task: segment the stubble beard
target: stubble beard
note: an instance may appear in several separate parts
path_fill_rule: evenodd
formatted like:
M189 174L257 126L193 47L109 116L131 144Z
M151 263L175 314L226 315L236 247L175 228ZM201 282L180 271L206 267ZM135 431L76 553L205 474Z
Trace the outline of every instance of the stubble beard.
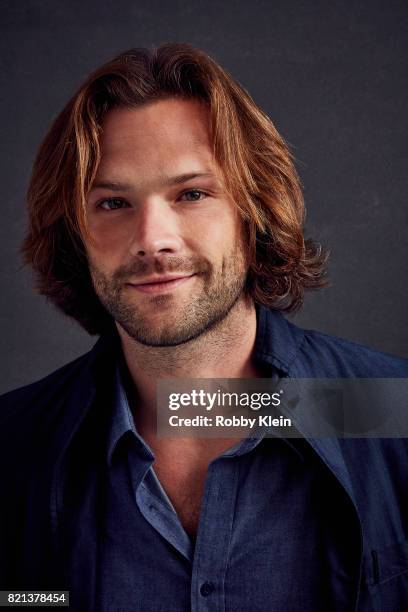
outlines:
M246 277L246 267L242 251L238 249L223 258L221 267L216 271L209 261L199 258L182 259L177 257L156 258L152 265L147 266L144 262L136 262L118 269L112 276L107 276L93 261L89 263L91 275L96 294L107 311L133 340L145 346L156 347L166 347L175 346L192 341L215 327L225 319L243 295ZM131 292L135 290L125 286L130 277L146 275L153 271L159 273L197 274L198 278L188 281L196 284L201 283L201 289L193 286L191 298L178 305L177 289L174 293L146 297L142 308L132 300Z

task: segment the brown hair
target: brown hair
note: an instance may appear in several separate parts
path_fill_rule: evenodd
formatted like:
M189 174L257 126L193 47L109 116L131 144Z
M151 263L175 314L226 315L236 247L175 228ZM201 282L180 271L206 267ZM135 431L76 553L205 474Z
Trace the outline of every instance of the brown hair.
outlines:
M301 307L305 289L324 287L327 255L317 243L303 238L304 206L299 180L288 148L270 120L257 106L245 90L209 56L188 44L164 44L155 50L133 49L121 54L98 69L86 80L56 119L38 151L28 191L29 228L22 249L25 262L31 264L36 274L37 289L68 315L74 318L91 334L100 333L113 322L94 293L82 239L87 235L85 203L100 161L99 135L104 114L113 107L134 107L161 98L175 96L200 99L207 105L210 115L214 156L223 171L227 191L239 207L248 240L249 269L245 291L258 303L283 311L293 311Z

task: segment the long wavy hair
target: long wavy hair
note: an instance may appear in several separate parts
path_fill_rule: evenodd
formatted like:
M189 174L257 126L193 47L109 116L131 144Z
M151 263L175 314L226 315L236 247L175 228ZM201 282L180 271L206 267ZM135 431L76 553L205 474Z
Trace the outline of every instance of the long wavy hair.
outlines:
M104 114L114 107L134 108L156 100L171 97L196 98L204 102L209 112L214 156L223 173L226 190L239 209L246 233L249 265L245 291L257 303L286 312L298 310L303 302L305 289L317 289L327 284L325 277L327 254L317 242L304 239L303 229L305 210L299 179L288 147L268 117L260 110L246 91L208 55L188 44L170 43L151 50L137 48L125 52L103 65L88 77L55 120L40 147L35 160L28 192L29 227L22 247L24 261L34 268L37 289L66 314L74 318L91 334L99 334L112 325L112 319L100 302L93 288L84 246L85 239L88 235L85 203L101 158L100 142L101 126Z

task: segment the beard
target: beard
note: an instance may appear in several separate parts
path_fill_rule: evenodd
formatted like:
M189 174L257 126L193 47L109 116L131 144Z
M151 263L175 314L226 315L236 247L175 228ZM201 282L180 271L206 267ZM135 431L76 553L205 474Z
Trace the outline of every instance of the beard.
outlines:
M96 294L107 311L132 339L145 346L156 347L176 346L194 340L223 321L243 295L246 279L246 262L241 248L237 248L224 257L220 266L216 268L206 259L196 256L192 257L160 256L149 262L137 260L119 268L109 276L94 262L89 261L90 272ZM145 277L153 273L162 274L176 273L186 275L195 274L191 282L192 286L190 295L179 296L177 288L174 292L157 295L143 295L137 304L132 293L138 291L128 286L131 278L134 284L141 277Z

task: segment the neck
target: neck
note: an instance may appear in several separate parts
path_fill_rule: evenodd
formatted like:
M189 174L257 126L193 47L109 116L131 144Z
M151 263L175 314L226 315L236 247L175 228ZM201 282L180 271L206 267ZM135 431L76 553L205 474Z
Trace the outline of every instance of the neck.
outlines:
M258 376L252 356L256 333L256 313L254 303L249 304L242 299L237 302L225 319L196 339L178 346L164 347L152 347L143 345L133 340L119 325L118 328L123 352L130 375L138 393L138 413L142 405L144 410L152 411L155 404L156 382L158 378L250 378Z

